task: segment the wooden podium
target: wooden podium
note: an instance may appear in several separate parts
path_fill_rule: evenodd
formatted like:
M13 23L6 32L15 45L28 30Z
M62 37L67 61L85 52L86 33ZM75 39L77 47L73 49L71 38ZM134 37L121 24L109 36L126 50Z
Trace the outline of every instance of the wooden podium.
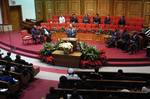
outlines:
M58 50L57 50L52 53L52 54L54 58L54 65L61 66L75 67L79 67L80 60L81 54L81 52L75 51L73 53L69 54L64 54L64 51Z

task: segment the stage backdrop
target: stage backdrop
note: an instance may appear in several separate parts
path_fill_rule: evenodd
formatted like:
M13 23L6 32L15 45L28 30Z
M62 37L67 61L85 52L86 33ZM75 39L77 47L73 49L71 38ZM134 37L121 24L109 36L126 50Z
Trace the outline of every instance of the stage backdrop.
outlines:
M83 15L86 13L90 14L91 15L95 15L93 14L98 13L102 16L110 15L115 16L119 16L124 15L128 17L144 17L145 19L145 23L147 26L150 22L150 0L35 0L35 5L36 17L39 21L40 20L44 19L45 21L50 18L52 18L53 15L62 15L60 14L67 15L72 15L70 14L75 13L78 15Z

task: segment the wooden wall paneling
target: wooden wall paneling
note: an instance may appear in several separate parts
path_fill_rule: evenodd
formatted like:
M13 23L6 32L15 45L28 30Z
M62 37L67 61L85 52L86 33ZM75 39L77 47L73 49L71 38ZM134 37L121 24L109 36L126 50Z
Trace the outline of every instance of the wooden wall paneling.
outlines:
M126 15L126 13L127 1L123 0L118 0L120 1L116 0L114 2L114 16L119 16Z
M22 13L21 6L19 5L15 6L10 6L10 22L12 25L12 29L15 31L20 29L21 27L22 17Z
M82 14L79 12L81 12L80 9L80 0L69 0L69 14L70 16L73 12L74 13L78 15Z
M96 12L97 14L97 0L84 0L84 14L95 15Z
M145 22L144 21L145 25L149 26L147 25L150 25L150 2L144 2L144 10L143 14Z
M128 1L127 12L127 16L130 17L142 17L142 3L144 3L140 0L141 1L136 1L132 0L134 1Z
M68 13L68 0L54 0L55 2L55 15L67 15Z
M102 16L106 16L110 14L110 1L113 1L111 0L98 0L98 7L97 12Z
M43 0L35 0L35 6L36 16L36 20L43 20L44 18L44 11L43 4Z
M54 13L54 4L53 0L45 0L44 4L45 6L45 11L44 9L45 13L45 19L48 20L46 19L51 19Z

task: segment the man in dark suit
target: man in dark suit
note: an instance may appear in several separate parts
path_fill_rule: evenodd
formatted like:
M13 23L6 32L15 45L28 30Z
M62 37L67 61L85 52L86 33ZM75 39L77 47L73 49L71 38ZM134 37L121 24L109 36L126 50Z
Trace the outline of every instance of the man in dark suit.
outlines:
M121 16L121 17L118 22L118 25L123 26L127 25L126 24L125 16Z
M78 20L75 14L72 14L71 19L70 17L70 22L73 23L78 23Z
M106 16L104 20L105 25L106 24L110 24L111 22L110 16Z
M38 30L36 25L35 25L31 28L31 32L34 43L38 43L38 41L40 33L39 28Z
M101 22L99 15L100 14L95 14L97 15L93 17L93 23L96 24L100 24Z

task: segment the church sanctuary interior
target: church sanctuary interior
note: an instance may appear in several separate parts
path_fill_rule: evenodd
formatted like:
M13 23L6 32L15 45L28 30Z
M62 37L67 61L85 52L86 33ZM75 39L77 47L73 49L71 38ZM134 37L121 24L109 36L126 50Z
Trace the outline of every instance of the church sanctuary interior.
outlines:
M150 0L0 0L0 99L150 99Z

